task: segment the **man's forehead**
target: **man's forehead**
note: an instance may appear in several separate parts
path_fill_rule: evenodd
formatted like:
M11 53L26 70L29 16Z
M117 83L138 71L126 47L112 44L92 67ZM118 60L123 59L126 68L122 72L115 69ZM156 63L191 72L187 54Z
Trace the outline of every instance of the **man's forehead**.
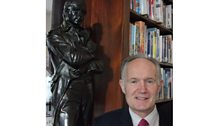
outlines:
M134 72L139 71L141 68L141 70L143 69L147 71L150 71L150 73L155 72L156 74L156 67L154 63L146 59L142 58L138 58L138 59L133 60L128 63L125 71L127 72L131 72L129 71Z
M129 62L127 65L133 64L137 64L135 63L140 64L150 64L154 66L156 65L151 61L144 58L138 58L136 59L135 59ZM136 67L137 67L137 66L136 65Z

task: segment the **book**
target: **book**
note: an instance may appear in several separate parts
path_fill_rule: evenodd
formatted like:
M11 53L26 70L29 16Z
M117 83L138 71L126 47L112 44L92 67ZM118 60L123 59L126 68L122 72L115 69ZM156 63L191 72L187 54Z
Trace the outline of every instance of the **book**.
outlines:
M172 5L167 5L166 8L166 27L168 28L172 28L172 11L171 13L172 9Z

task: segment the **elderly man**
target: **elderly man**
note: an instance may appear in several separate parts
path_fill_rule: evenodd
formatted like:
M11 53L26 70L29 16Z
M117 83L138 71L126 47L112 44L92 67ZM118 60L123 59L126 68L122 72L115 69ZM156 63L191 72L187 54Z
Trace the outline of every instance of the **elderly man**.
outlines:
M128 107L124 107L124 108L107 113L95 119L94 126L172 126L172 102L169 102L161 104L156 104L156 98L163 84L160 73L160 66L156 60L151 58L146 57L142 55L138 55L132 56L126 58L123 62L121 68L121 78L119 82L123 93L124 93Z

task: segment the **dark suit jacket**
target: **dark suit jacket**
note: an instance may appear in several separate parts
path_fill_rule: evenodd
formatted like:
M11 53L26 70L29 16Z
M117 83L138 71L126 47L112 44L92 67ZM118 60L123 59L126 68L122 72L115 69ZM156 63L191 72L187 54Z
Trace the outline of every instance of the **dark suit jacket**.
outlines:
M130 114L129 113L128 107L126 107L124 108L110 112L104 114L94 120L93 126L133 126ZM172 101L169 102L156 104L159 115L159 126L171 126L173 125L172 116Z

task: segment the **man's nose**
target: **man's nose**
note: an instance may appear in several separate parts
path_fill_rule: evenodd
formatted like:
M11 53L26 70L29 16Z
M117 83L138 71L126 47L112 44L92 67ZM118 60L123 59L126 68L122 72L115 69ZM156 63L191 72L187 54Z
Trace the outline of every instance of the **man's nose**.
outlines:
M147 88L145 83L142 79L142 81L140 81L139 86L140 92L144 92L142 93L146 92Z

